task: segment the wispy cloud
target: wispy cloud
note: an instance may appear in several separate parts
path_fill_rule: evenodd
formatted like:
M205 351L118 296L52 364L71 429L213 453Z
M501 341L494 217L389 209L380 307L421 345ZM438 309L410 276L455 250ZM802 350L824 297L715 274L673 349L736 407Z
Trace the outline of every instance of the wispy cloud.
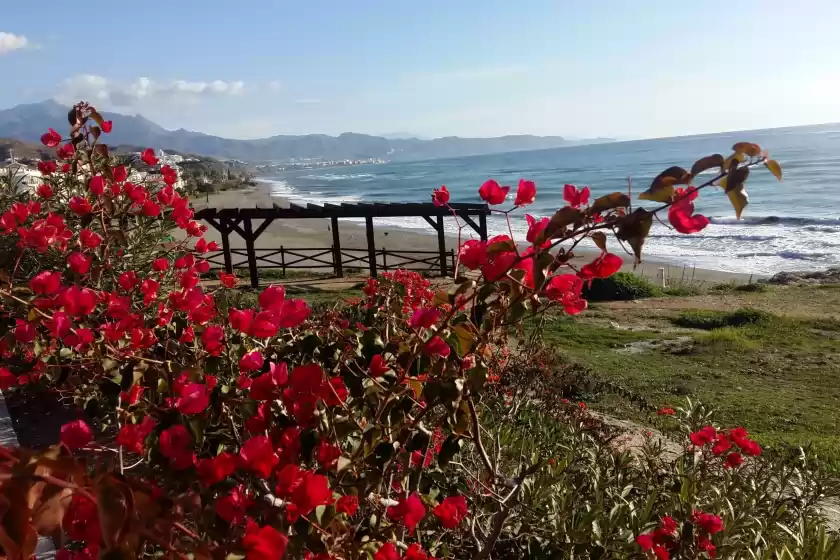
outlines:
M147 77L141 77L130 83L117 82L101 76L80 73L63 81L56 96L60 101L71 102L81 99L91 99L117 107L130 108L144 103L161 101L172 102L193 102L208 98L240 95L246 87L242 81L194 81L178 80L167 82L160 82Z
M27 38L23 36L0 31L0 56L16 50L24 49L31 45Z

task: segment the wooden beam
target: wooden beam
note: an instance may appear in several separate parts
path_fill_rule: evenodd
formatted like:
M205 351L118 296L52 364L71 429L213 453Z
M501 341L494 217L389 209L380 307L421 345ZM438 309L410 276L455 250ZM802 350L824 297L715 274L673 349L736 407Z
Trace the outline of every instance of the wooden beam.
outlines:
M438 222L433 220L428 216L423 215L425 216L422 217L437 231L438 231Z
M331 219L331 225L333 241L333 250L334 272L337 278L344 278L343 270L342 257L340 239L338 218L334 216Z
M258 238L265 230L274 220L273 218L268 218L263 221L263 222L257 229L254 233L254 239Z
M248 263L249 267L251 284L252 288L257 289L259 285L257 263L255 249L255 238L252 228L252 223L250 219L245 219L244 223L245 235L244 237L246 245Z
M479 214L479 230L480 240L487 242L488 238L486 214Z
M465 214L459 214L459 218L460 216L468 226L469 225L474 231L480 235L481 231L480 227L469 215Z
M231 229L228 225L225 218L220 218L221 224L225 227L221 230L222 247L225 266L225 271L229 274L233 274L232 257L229 236Z
M370 274L371 277L377 277L377 268L375 244L373 222L372 216L367 216L365 220L366 228L366 233L368 250L368 254Z
M437 227L439 252L441 275L444 277L448 276L447 265L446 245L445 240L444 231L443 216L439 215L437 217Z

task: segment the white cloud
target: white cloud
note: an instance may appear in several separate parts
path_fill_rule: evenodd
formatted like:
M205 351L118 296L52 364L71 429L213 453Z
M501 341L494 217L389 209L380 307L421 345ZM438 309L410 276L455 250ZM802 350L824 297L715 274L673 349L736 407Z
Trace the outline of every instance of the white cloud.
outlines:
M101 76L86 74L81 74L70 77L62 82L57 99L70 103L83 99L100 101L112 107L131 108L145 103L162 102L195 102L207 98L233 96L243 93L245 88L244 82L216 80L208 82L193 82L182 80L167 82L159 82L146 77L141 77L130 83L117 82Z
M12 51L26 48L30 44L26 37L6 32L0 32L0 55L6 54Z

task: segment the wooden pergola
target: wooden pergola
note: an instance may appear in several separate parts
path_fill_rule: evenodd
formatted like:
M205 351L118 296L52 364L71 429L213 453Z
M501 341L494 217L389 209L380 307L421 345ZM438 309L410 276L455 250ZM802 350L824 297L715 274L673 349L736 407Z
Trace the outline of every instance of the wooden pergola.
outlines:
M486 204L452 203L449 208L436 206L432 203L361 203L323 204L322 205L308 204L304 206L293 204L286 208L275 205L271 208L202 209L195 214L195 218L203 220L220 233L225 270L230 274L233 270L232 253L229 236L234 232L244 239L252 287L258 287L258 269L255 242L273 221L284 219L330 219L333 239L332 247L323 251L332 253L332 266L337 277L344 277L339 226L339 218L364 218L366 227L367 259L371 276L377 276L376 248L374 238L373 218L410 217L423 217L437 233L440 271L443 276L449 275L443 219L448 216L456 215L477 233L482 240L487 240L487 217L491 212ZM255 227L254 220L263 220Z

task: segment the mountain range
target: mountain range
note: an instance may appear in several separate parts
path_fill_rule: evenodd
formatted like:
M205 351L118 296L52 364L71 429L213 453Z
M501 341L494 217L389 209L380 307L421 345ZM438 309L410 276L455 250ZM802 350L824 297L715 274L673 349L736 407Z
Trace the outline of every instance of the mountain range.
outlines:
M280 135L254 140L229 139L181 129L168 130L142 116L102 112L104 119L113 121L113 131L107 138L108 144L145 146L224 159L236 159L253 163L298 161L307 159L334 160L378 158L401 161L430 159L543 149L611 141L603 139L569 141L559 136L512 135L493 138L474 138L446 137L431 139L375 136L348 132L337 136L320 134L298 135ZM0 110L0 137L36 142L49 127L62 132L67 128L66 116L69 108L51 100L38 103L19 105L10 109Z

